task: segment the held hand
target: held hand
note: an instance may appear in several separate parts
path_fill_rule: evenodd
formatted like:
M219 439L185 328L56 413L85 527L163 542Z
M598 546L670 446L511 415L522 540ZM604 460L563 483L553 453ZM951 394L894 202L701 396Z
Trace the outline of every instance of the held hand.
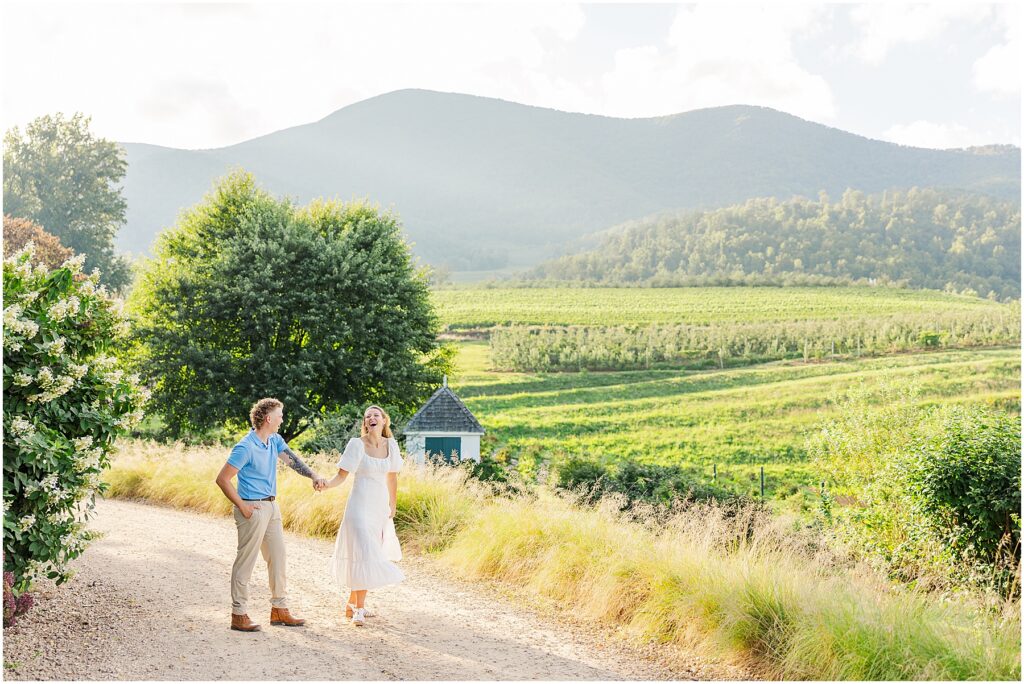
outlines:
M320 492L324 490L327 486L327 481L324 479L317 476L313 480L313 487L316 492Z

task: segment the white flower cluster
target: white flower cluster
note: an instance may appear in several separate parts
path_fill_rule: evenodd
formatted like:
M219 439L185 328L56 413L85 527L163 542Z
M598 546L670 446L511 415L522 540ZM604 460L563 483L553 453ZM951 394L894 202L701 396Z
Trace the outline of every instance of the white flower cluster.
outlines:
M86 258L84 254L78 254L69 258L63 262L62 266L70 269L74 273L80 273L84 265L85 258Z
M36 428L31 422L21 416L15 418L11 421L10 430L15 436L18 442L27 445L28 443L36 433Z
M115 385L121 382L124 375L123 371L115 368L115 369L106 370L100 374L102 381L110 385Z
M77 380L81 379L87 373L89 368L87 364L72 364L67 365L67 370L71 376Z
M30 514L20 519L19 524L19 529L24 532L28 530L35 525L36 521L35 516Z
M101 483L101 474L92 472L85 475L83 482L77 493L79 501L83 502L89 499L98 489ZM82 504L79 505L81 509Z
M32 376L20 371L14 375L13 380L13 384L16 386L26 386L32 383Z
M50 306L48 310L48 314L51 320L56 321L61 321L78 312L80 308L80 299L76 296L72 295L66 299L59 300Z
M99 446L93 447L94 439L90 436L86 436L72 440L76 455L74 461L76 471L80 473L91 470L98 471L100 466L100 461L103 455L103 448Z
M115 366L117 362L116 358L106 355L96 357L93 361L94 367L99 369L104 368L111 368Z
M45 477L39 484L39 488L50 493L55 493L59 488L58 481L58 477L56 473L52 473Z
M12 256L5 260L5 263L13 266L16 273L24 279L31 277L32 273L32 267L31 260L34 255L34 243L30 240L24 247Z
M152 393L150 389L147 386L143 385L140 377L138 373L133 373L127 376L126 381L138 396L140 405L144 405L150 400Z
M79 552L84 548L86 540L85 535L82 531L73 528L61 537L60 544L66 554L74 554Z
M40 491L45 493L47 501L58 504L66 500L73 500L75 491L61 487L57 473L52 473L37 483L31 483L26 486L24 490L25 494L30 494ZM52 519L50 515L47 519Z
M9 335L21 335L28 339L32 339L38 331L39 327L37 323L33 321L21 318L23 311L22 305L17 304L14 304L4 309L4 321L5 343ZM20 350L20 343L18 347Z
M61 396L71 389L75 382L74 376L55 376L52 370L49 367L45 366L39 369L36 379L39 385L44 391L38 394L30 395L27 401L32 402L46 403Z
M129 429L135 426L143 420L144 416L144 412L138 409L137 410L124 414L115 421L115 426L125 429Z
M66 339L61 336L57 336L53 341L44 343L43 348L50 356L59 356L64 353L66 345Z

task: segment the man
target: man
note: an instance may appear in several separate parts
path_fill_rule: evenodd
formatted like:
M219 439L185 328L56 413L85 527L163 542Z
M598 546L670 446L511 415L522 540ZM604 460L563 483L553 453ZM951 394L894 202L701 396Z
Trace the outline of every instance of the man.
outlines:
M232 608L231 629L246 632L260 631L260 626L252 622L247 615L248 585L259 550L267 563L272 600L270 621L272 625L302 626L305 621L292 616L286 606L286 560L281 513L276 497L276 463L278 458L302 476L312 479L314 490L321 491L326 483L293 453L277 432L283 420L283 403L273 398L265 398L255 402L250 411L251 431L233 448L227 461L216 478L216 483L235 507L233 512L238 536L237 554L232 568L231 583ZM237 474L238 491L230 480Z

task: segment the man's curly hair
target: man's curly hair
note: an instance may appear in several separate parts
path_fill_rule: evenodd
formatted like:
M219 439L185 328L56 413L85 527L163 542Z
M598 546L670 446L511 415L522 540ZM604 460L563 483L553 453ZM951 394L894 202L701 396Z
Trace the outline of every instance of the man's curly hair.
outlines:
M254 430L258 429L265 421L268 415L277 408L283 407L283 403L275 398L262 398L252 405L250 412L250 422Z

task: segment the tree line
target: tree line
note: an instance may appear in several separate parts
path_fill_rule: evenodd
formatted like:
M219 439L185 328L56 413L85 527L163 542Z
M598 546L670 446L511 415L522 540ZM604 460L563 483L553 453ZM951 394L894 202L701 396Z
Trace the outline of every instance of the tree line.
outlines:
M817 200L798 198L788 201L755 198L742 204L714 210L666 215L630 223L609 234L598 249L545 262L528 274L529 279L592 282L610 285L684 286L718 284L832 284L883 283L958 292L1003 300L1020 298L1021 211L1019 202L1003 201L977 194L916 188L870 195L850 189L836 202L823 193Z

